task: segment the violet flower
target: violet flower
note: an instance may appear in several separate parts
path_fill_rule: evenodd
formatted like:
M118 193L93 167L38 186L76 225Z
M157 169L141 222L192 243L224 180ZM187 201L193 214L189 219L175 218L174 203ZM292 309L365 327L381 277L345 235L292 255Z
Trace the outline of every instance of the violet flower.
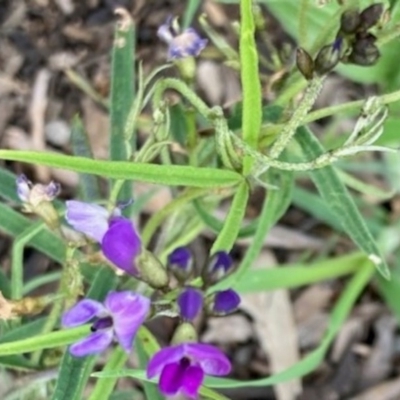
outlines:
M183 32L179 32L176 26L174 26L172 18L168 18L166 22L158 28L157 34L161 40L168 44L168 60L174 60L192 56L193 57L198 56L206 46L209 40L201 38L193 28L186 28Z
M76 304L69 310L64 313L62 317L62 325L68 328L82 325L94 319L91 329L92 333L85 338L70 346L69 350L72 355L77 357L81 357L102 352L111 344L113 340L117 340L122 347L128 354L132 347L134 338L138 329L145 320L150 308L150 299L130 291L114 292L108 294L103 304L97 301L90 299L83 299Z
M141 240L132 222L128 219L120 216L120 210L116 209L112 214L104 208L96 204L91 204L73 200L66 201L66 220L76 230L84 234L90 238L98 242L101 246L102 251L106 258L118 267L127 273L134 276L138 276L139 272L135 266L135 259L141 251Z
M202 274L204 280L209 284L213 284L219 281L224 277L231 271L233 266L233 262L232 258L229 253L223 251L219 251L212 255L208 263L205 267Z
M222 351L215 347L207 344L195 343L183 343L162 349L153 356L149 362L147 368L147 376L150 378L160 375L159 384L160 391L167 396L171 396L180 392L191 398L196 398L205 375L214 375L218 376L227 375L231 369L231 364L229 360Z

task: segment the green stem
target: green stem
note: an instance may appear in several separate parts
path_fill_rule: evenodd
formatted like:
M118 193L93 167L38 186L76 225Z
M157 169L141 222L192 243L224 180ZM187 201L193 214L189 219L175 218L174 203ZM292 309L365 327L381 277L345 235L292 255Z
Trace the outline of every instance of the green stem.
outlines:
M247 181L243 181L238 187L237 191L233 199L230 209L223 227L215 241L210 251L211 255L219 250L230 251L234 244L238 235L245 212L249 194L249 187Z
M323 82L325 77L319 77L317 76L310 81L306 91L299 105L294 112L292 116L285 126L281 133L279 135L270 152L270 157L274 159L278 158L281 153L286 147L296 132L296 130L304 121L304 119L311 108L314 104L322 88Z
M45 224L41 221L33 224L28 228L16 237L12 248L11 285L11 298L14 300L18 300L22 298L23 292L23 256L24 248L28 242L42 230L45 228Z
M355 110L361 107L365 104L365 99L362 99L334 106L328 107L318 110L309 113L304 120L304 124L306 124L329 116L337 114L344 111L350 111ZM386 94L376 97L384 104L388 104L400 101L400 91L396 91L391 93Z

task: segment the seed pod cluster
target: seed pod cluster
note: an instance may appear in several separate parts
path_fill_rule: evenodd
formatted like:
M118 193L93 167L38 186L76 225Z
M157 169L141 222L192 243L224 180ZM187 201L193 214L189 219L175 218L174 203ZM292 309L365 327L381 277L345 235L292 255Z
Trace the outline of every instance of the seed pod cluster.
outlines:
M376 37L369 30L378 24L384 11L384 6L381 2L370 6L360 12L356 9L352 9L345 11L342 15L340 29L338 35L341 35L345 37L349 44L349 50L348 54L343 61L362 66L369 66L374 64L378 61L380 54L378 47L376 45Z
M375 64L380 57L380 53L376 43L377 38L369 30L377 25L381 18L384 11L384 5L381 3L376 3L366 8L360 12L358 9L348 9L341 15L340 28L333 43L323 46L319 51L314 59L311 56L307 51L301 48L297 48L296 59L297 68L308 81L315 75L324 75L332 71L339 62L345 62L363 66L369 66Z

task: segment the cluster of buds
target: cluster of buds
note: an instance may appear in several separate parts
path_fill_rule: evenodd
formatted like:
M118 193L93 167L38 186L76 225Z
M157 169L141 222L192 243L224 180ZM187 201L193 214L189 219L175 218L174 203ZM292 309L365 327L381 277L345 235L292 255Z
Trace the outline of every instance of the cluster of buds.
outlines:
M299 48L296 55L296 63L299 70L308 81L316 75L322 76L332 71L339 62L350 63L362 66L369 66L375 64L381 55L376 44L377 38L370 31L380 20L384 9L383 4L380 3L371 5L362 11L355 9L350 9L342 13L340 27L333 42L322 47L314 59L311 56L306 50Z
M240 302L240 296L232 289L206 294L208 289L232 271L233 261L228 253L221 251L213 255L206 264L201 273L204 282L201 287L190 286L190 281L194 276L194 264L191 252L185 247L178 248L170 253L166 267L150 252L143 247L140 237L131 220L122 216L119 208L110 211L98 205L72 200L66 202L66 219L69 224L95 242L99 243L102 253L114 266L137 279L144 281L156 291L153 301L143 295L130 291L114 291L109 293L103 303L86 298L81 300L65 313L62 318L62 326L69 328L91 322L91 334L70 346L69 352L77 358L102 352L114 342L118 342L127 353L131 351L136 333L145 320L160 315L169 315L158 305L167 303L169 309L173 311L172 316L179 316L179 323L173 335L171 345L157 352L148 363L147 372L149 378L160 376L159 385L161 392L168 396L181 393L192 398L196 397L206 374L215 375L227 375L231 369L230 361L219 349L207 344L199 343L193 320L203 311L209 315L223 316L236 310Z

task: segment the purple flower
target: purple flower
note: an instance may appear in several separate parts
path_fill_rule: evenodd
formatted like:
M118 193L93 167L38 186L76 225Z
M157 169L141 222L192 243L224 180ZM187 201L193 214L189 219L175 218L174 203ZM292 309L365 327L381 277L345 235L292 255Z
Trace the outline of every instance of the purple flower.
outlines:
M139 272L135 266L135 259L141 250L141 240L132 222L128 219L120 216L120 210L118 209L111 214L105 208L95 204L90 204L78 201L72 200L66 202L67 209L66 216L66 220L78 231L83 233L100 244L105 257L119 268L132 275L138 276Z
M160 26L157 32L158 37L168 44L168 60L179 59L192 56L193 57L198 56L206 46L209 40L201 38L193 28L186 28L181 34L173 23L172 18L168 18L164 24Z
M17 189L17 194L21 201L28 204L32 208L36 208L40 203L45 202L51 202L60 192L61 188L60 184L56 183L52 181L47 185L39 184L32 184L23 173L17 177L16 181Z
M179 307L180 314L183 319L190 321L194 319L198 315L202 308L203 304L203 295L201 291L192 287L188 287L183 290L180 294L177 299L177 303Z
M229 360L222 351L215 347L207 344L195 343L184 343L162 349L153 356L149 362L147 368L147 376L150 378L160 375L159 384L160 391L167 396L171 396L181 392L185 395L191 398L196 398L205 375L214 375L218 376L227 375L231 369L231 364Z
M150 308L150 299L130 291L124 291L120 292L110 292L107 296L103 304L97 301L89 299L84 299L80 301L62 315L62 325L68 328L82 325L94 319L91 329L92 333L85 338L70 346L69 350L72 355L78 357L99 353L105 350L114 340L118 341L122 348L129 353L132 347L134 338L139 327L145 320Z
M220 315L226 315L235 311L238 307L241 301L240 297L237 292L232 289L227 289L229 290L220 291L215 294L213 307L212 310L215 314Z

